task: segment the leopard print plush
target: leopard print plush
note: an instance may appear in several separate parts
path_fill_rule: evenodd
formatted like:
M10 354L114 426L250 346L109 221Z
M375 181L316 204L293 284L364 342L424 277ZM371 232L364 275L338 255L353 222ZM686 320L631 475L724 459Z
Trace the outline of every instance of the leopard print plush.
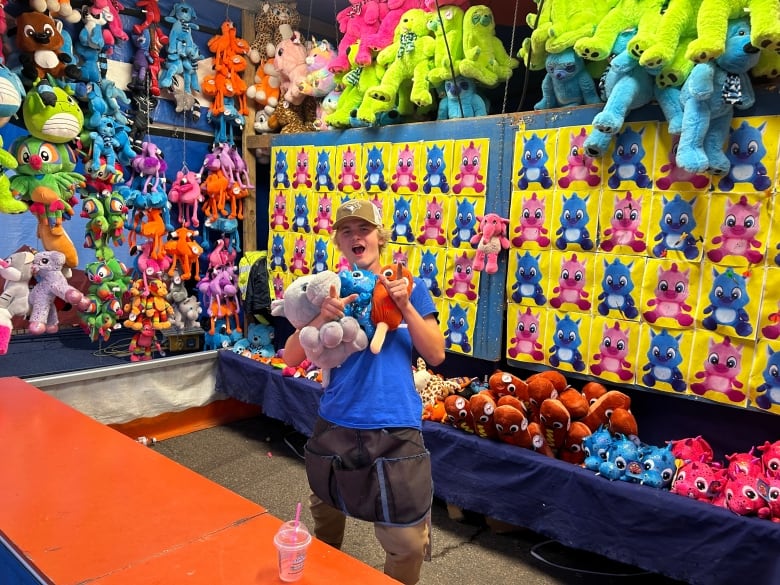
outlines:
M281 102L272 115L272 116L281 129L279 133L293 133L312 132L316 130L314 123L317 119L317 99L309 96L308 95L300 105L295 105L285 101Z
M263 2L255 17L254 25L255 37L250 46L249 58L255 65L274 55L278 44L286 35L290 35L291 31L297 29L300 23L300 15L293 4L286 2Z

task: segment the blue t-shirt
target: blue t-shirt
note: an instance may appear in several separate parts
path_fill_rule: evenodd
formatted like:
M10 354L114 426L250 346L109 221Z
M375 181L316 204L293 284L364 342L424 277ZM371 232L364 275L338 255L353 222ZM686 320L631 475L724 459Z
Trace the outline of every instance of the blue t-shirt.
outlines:
M411 365L413 345L406 324L402 322L398 328L388 332L380 354L376 355L368 349L352 354L341 366L331 370L329 383L321 399L319 411L320 416L331 423L350 428L369 429L399 427L421 428L422 401L414 385ZM425 317L437 311L429 292L422 280L415 276L410 301L421 316Z

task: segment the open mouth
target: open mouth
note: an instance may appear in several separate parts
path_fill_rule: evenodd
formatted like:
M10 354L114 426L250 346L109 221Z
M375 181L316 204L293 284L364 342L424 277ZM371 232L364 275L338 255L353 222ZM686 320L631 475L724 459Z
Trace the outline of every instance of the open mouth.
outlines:
M365 252L365 247L363 246L358 245L353 247L352 248L352 252L356 255L360 255Z

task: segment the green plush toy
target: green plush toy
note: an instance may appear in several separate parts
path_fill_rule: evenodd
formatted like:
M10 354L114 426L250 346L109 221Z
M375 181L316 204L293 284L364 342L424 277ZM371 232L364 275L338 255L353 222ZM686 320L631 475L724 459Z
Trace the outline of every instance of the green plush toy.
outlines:
M411 82L410 100L421 107L430 106L433 101L428 74L432 66L435 48L435 39L429 34L428 23L429 14L421 9L411 9L404 13L395 29L393 43L379 52L376 58L377 64L386 68L379 84L369 89L367 94L371 99L384 102L384 107L378 111L388 111L394 107L397 100L397 95L403 84Z
M490 8L483 5L476 5L470 7L465 13L463 23L463 41L464 59L460 62L459 69L460 75L474 80L488 87L493 87L507 80L511 77L513 69L519 65L518 61L508 55L501 41L495 34L495 19Z
M575 52L585 60L600 61L608 58L617 39L619 34L627 30L638 27L645 14L659 14L666 0L619 0L617 4L599 21L592 35L583 37L577 40L574 45Z
M687 47L694 38L688 37L682 37L673 57L671 61L665 65L655 77L656 85L660 88L677 87L681 87L696 64L686 57Z
M347 51L347 55L351 68L341 76L339 82L344 88L338 100L336 109L325 117L326 124L335 128L351 128L350 120L354 111L361 107L368 89L377 85L381 80L384 68L374 63L364 67L356 64L355 59L359 49L360 42L350 45Z
M526 21L528 25L532 30L531 36L524 39L517 55L529 70L541 70L545 69L547 56L546 44L550 36L549 33L552 23L550 16L552 2L548 0L541 5L541 10L537 13L529 13L526 17ZM533 0L538 5L540 0Z
M453 70L456 76L460 63L464 57L463 48L463 28L464 10L456 5L446 5L431 14L428 21L428 28L433 31L435 40L434 63L428 75L428 79L433 86L438 86L453 77Z
M763 50L761 52L758 64L751 70L751 75L754 77L759 77L766 78L770 80L780 77L780 53L768 50Z
M587 1L579 0L546 0L551 2L550 15L552 25L549 31L549 38L546 44L546 50L550 53L559 53L574 46L580 38L592 36L597 25L608 13L611 8L616 4L617 0L591 0Z
M47 86L47 92L54 95L56 101L51 105L47 105L43 100L37 88L27 94L23 102L22 109L25 126L30 134L41 140L56 143L66 143L77 137L83 128L84 116L80 107L70 93L52 82Z
M696 36L696 15L703 0L669 0L666 10L658 13L658 21L649 19L642 23L637 33L630 43L629 48L633 55L639 58L639 62L641 66L655 70L664 68L673 61L683 38L691 38Z
M711 61L724 53L728 21L745 15L749 16L751 31L751 44L759 49L780 51L780 2L776 0L702 0L697 16L697 38L689 44L686 55L691 60L698 63Z
M11 192L10 181L5 172L7 170L12 170L17 168L18 164L15 157L3 149L3 139L0 135L0 213L13 214L23 213L28 209L27 205L23 202L16 199Z

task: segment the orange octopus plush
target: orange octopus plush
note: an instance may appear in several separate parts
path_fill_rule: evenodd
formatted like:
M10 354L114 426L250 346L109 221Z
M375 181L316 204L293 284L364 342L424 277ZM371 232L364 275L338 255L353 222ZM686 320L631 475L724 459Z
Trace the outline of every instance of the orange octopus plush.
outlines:
M399 309L389 294L385 286L378 282L373 291L371 314L371 321L376 325L376 331L370 343L370 350L377 355L381 349L388 331L397 329L403 319ZM393 265L388 265L381 268L380 273L390 281L406 279L407 291L411 295L413 283L412 273L400 262Z

